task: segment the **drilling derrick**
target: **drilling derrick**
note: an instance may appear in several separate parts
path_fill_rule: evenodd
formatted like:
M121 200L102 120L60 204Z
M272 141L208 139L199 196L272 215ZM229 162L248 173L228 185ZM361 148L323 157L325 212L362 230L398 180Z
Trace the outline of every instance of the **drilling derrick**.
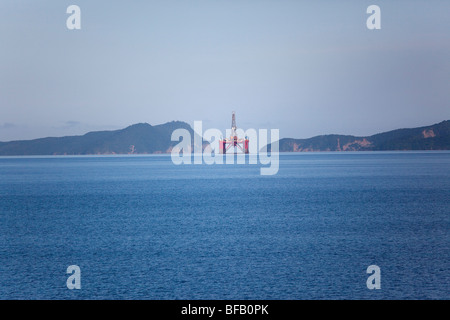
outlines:
M236 124L235 117L235 113L233 110L232 114L232 118L231 133L231 137L233 137L233 139L237 140L236 129L237 129Z
M239 153L236 151L240 150L240 153L249 154L249 140L247 136L241 139L237 136L237 129L235 116L235 112L233 110L232 115L231 133L230 137L219 141L220 151L221 154L225 154L234 151L234 153Z

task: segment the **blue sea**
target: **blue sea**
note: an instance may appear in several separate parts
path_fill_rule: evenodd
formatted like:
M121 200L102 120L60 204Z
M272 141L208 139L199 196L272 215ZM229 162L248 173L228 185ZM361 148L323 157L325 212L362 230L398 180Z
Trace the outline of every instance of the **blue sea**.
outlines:
M279 174L262 177L259 164L174 165L169 155L8 157L0 157L0 299L398 299L450 299L450 152L343 152L280 154ZM68 277L67 268L72 265L80 266L81 289L69 290L66 284ZM370 275L366 270L371 264L380 267L380 289L368 289L366 282Z

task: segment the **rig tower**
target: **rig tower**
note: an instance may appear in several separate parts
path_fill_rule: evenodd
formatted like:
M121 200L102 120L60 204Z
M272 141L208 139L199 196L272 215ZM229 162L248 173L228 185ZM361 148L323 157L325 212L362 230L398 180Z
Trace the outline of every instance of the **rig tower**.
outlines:
M235 112L233 110L232 115L231 133L230 137L219 141L220 150L220 154L224 154L229 153L229 149L233 148L232 149L236 155L238 153L237 150L238 150L242 151L240 153L248 154L249 152L249 141L248 137L242 138L243 139L238 138L236 131L237 129L235 116Z

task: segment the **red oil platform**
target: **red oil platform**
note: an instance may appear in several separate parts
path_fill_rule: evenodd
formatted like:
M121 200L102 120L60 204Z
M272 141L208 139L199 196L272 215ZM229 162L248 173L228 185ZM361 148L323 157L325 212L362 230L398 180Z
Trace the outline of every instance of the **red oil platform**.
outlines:
M231 133L230 137L219 141L219 146L220 154L223 154L230 153L230 151L234 151L235 154L239 152L236 151L240 150L241 152L240 153L248 154L249 152L249 141L248 137L242 138L244 139L239 139L236 132L237 127L236 126L235 113L233 110L232 114L232 118Z

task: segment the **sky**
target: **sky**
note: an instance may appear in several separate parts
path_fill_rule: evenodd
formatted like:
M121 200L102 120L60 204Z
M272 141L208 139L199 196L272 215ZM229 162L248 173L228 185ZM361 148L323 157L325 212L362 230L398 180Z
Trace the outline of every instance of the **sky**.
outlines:
M280 129L280 137L307 138L322 134L347 134L365 136L394 129L429 125L450 119L450 1L408 1L356 0L352 1L224 0L105 1L63 0L42 1L0 0L0 141L83 134L89 131L120 129L136 123L146 122L155 125L175 120L189 122L203 120L203 129L216 128L223 132L231 126L231 113L235 110L237 126L244 129L254 128ZM67 7L74 4L81 8L81 30L70 30L66 27ZM381 10L381 30L369 30L366 25L368 5L377 4Z

